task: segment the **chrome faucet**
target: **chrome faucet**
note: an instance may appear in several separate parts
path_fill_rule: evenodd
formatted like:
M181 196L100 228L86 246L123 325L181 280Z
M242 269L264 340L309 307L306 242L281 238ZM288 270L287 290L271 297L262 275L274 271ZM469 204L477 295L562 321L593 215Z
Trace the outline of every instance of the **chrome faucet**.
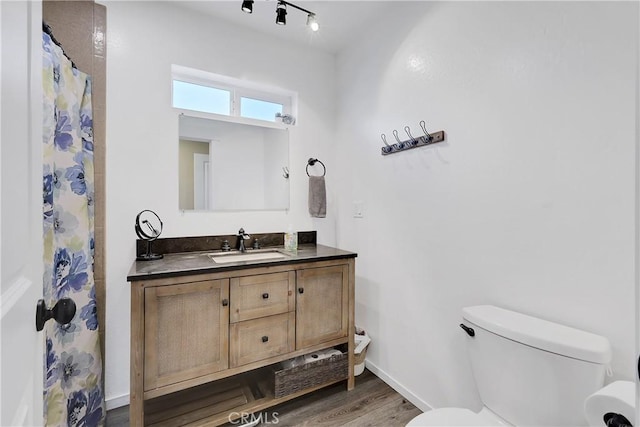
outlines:
M241 253L246 251L244 240L250 239L250 235L246 234L244 229L240 227L240 229L237 236L238 240L238 249Z

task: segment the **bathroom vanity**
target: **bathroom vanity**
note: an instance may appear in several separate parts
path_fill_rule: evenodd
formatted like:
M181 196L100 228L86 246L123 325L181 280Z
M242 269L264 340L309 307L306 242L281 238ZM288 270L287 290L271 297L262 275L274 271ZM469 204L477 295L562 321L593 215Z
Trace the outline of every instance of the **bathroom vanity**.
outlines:
M354 387L354 319L355 253L315 244L301 245L297 253L273 258L256 259L213 261L209 251L169 253L162 260L134 263L127 278L131 283L131 353L130 426L221 425L345 379L349 390ZM336 377L331 365L325 368L333 375L319 384L312 382L310 386L284 395L274 392L274 382L282 361L329 348L339 348L343 353L344 375ZM267 248L237 255L268 253Z

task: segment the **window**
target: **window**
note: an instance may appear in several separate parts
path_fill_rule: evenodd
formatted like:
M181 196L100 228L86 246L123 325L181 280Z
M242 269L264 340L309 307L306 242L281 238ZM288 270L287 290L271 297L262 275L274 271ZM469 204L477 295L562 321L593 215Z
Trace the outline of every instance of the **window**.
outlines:
M254 118L259 120L274 121L277 113L282 114L283 112L283 106L282 104L245 97L240 97L240 116L250 118Z
M230 91L217 88L198 85L177 80L173 80L173 107L179 108L217 114L230 115L231 95Z
M282 123L281 118L284 115L296 117L297 93L256 83L210 73L176 65L172 65L172 107L177 108L227 116L236 119L231 121L247 122L256 121Z

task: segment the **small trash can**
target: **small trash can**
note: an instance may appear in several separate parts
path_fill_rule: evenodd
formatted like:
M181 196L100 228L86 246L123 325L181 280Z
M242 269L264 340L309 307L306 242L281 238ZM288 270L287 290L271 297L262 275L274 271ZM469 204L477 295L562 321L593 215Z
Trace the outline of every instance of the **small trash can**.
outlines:
M355 348L354 375L357 376L364 372L365 365L365 361L367 348L371 341L371 340L365 331L358 328L356 328L356 333L354 337Z

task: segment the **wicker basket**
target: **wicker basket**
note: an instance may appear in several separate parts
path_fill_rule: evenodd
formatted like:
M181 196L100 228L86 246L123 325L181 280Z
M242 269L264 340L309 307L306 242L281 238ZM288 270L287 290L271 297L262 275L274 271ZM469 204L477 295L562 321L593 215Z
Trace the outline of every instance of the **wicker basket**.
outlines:
M365 332L364 335L355 335L354 339L356 347L354 351L354 375L357 376L364 372L365 364L364 364L366 356L368 345L370 344L371 340Z
M275 377L274 394L276 398L281 397L304 390L345 379L348 377L348 353L343 353L338 355L286 369L275 370Z
M359 364L364 363L366 357L367 349L366 347L365 349L360 352L355 354L354 363L354 365L358 365Z

